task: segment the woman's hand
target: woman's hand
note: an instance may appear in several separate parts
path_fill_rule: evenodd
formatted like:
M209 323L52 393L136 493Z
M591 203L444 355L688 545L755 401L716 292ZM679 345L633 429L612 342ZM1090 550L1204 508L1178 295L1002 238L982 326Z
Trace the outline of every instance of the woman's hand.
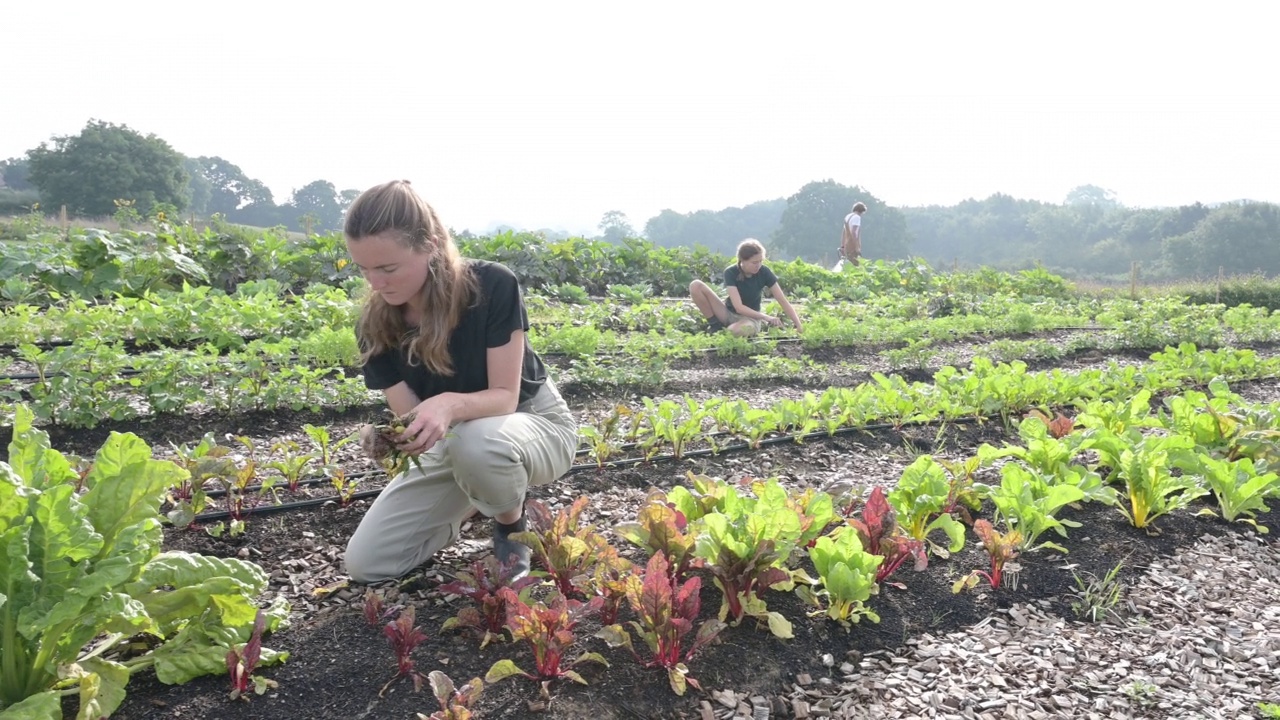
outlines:
M781 328L783 324L781 318L774 316L768 316L768 324L769 324L775 327Z
M398 446L401 451L409 455L416 456L428 451L444 438L449 431L452 420L452 403L446 398L437 395L418 404L410 414L412 418L401 435Z

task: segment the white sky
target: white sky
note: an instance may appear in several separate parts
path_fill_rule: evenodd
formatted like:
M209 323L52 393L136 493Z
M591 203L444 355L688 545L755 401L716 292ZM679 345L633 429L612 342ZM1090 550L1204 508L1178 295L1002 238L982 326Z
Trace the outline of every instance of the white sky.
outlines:
M791 195L809 181L825 179L862 187L893 206L950 204L999 192L1057 203L1082 183L1108 187L1127 205L1144 206L1250 199L1280 202L1280 88L1272 18L1264 3L1100 2L683 2L299 3L232 0L194 4L48 1L7 3L0 15L0 159L17 156L57 135L76 135L92 117L158 135L184 155L220 155L271 187L278 203L316 178L358 190L392 178L409 178L453 228L483 230L495 222L593 233L604 211L623 210L637 229L661 210L713 210Z

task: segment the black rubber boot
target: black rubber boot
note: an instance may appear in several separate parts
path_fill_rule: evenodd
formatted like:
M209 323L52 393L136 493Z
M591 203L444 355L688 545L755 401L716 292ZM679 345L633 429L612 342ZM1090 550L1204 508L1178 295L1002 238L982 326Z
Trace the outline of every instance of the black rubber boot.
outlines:
M520 579L528 575L531 565L531 550L527 545L510 539L509 535L526 531L526 521L524 515L516 522L508 525L499 522L495 519L493 523L493 550L495 556L504 570L505 575L508 582Z

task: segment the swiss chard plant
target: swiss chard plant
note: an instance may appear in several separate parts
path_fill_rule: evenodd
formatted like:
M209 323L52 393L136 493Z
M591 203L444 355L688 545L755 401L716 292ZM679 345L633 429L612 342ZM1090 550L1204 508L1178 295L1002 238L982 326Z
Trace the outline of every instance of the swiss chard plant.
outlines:
M999 589L1007 563L1017 557L1019 547L1024 543L1019 530L1015 528L1003 534L995 530L993 525L985 519L979 519L974 524L973 529L980 539L990 559L990 571L975 570L952 585L953 593L958 593L967 588L975 587L981 578L985 578L993 589Z
M757 499L734 492L725 496L723 511L702 516L694 553L705 561L723 595L719 619L731 618L735 625L748 615L768 622L771 633L786 639L792 636L791 624L779 613L770 611L760 594L773 587L789 590L795 585L786 564L803 531L800 515L790 503L786 491L776 485Z
M668 559L668 566L673 585L681 583L691 568L701 565L701 561L693 554L697 537L688 530L687 516L665 498L659 489L650 493L645 504L640 509L637 522L617 524L612 530L634 544L648 550L651 555L661 553Z
M178 552L163 552L160 507L168 489L184 480L185 471L171 462L152 459L149 446L132 434L112 433L99 450L78 494L79 478L63 455L51 448L46 434L32 427L32 412L17 405L8 463L0 463L0 670L0 714L19 706L24 718L62 718L60 697L69 689L79 687L81 720L108 717L122 702L130 673L152 666L161 683L182 683L200 675L226 673L228 650L250 640L259 610L254 600L267 587L267 575L253 563ZM130 637L147 634L158 641L150 652L127 659L105 659L128 646ZM266 609L266 630L276 630L287 619L288 605L278 601ZM280 663L287 655L262 648L259 664Z
M557 594L550 605L539 602L529 605L508 587L499 590L509 609L507 628L515 641L527 642L533 649L535 666L533 674L522 670L510 659L499 660L486 672L485 683L493 683L514 675L522 675L531 679L547 682L565 677L583 685L588 682L573 668L584 662L594 662L607 666L608 662L598 653L584 652L571 662L565 663L564 656L574 643L575 636L573 631L585 615L596 612L603 601L598 597L585 604Z
M907 535L897 523L895 511L887 501L883 489L878 486L872 490L864 507L861 518L848 518L847 522L857 532L861 546L868 552L883 559L876 569L875 582L883 583L908 560L912 560L917 572L925 570L928 564L928 556L923 542Z
M279 453L280 457L265 464L267 468L276 470L284 479L289 490L296 491L305 469L316 457L313 453L302 453L298 444L290 440L275 443L272 447L273 452Z
M416 670L415 662L412 657L413 650L428 638L416 624L416 608L410 604L402 610L395 619L383 626L383 633L396 656L397 666L397 673L380 691L379 696L384 695L388 688L397 680L404 677L412 678L416 692L420 690L425 676Z
M1217 500L1222 518L1230 523L1238 521L1251 524L1262 534L1269 530L1254 519L1256 513L1270 511L1265 501L1269 496L1280 495L1280 475L1274 472L1259 473L1255 468L1253 461L1247 458L1233 461L1221 460L1203 454L1199 455L1200 475ZM1213 510L1206 508L1197 514L1216 515Z
M1187 507L1192 501L1208 493L1194 473L1199 466L1193 439L1182 435L1143 435L1135 427L1116 435L1100 428L1092 437L1091 446L1098 451L1100 463L1112 469L1111 478L1124 484L1130 503L1118 507L1133 526L1153 532L1151 521L1169 512ZM1184 471L1177 475L1172 472L1174 468Z
M507 605L504 597L499 591L503 588L510 588L526 601L527 587L537 582L537 578L528 575L512 582L509 569L503 567L494 555L490 555L472 563L469 571L458 572L454 581L439 586L442 593L455 594L471 599L474 606L464 608L454 617L447 619L440 630L445 631L457 628L470 628L482 633L481 647L501 637L507 622Z
M635 573L635 569L631 561L621 556L613 546L604 546L590 575L581 578L582 593L589 598L599 598L603 601L598 614L601 624L606 625L616 623L619 612L626 599L628 581Z
M417 713L418 720L470 720L473 716L471 708L482 692L485 683L476 677L460 688L456 688L452 680L444 673L438 670L432 670L427 677L433 694L440 706L440 710L428 715Z
M963 548L965 537L964 526L948 513L944 512L950 496L951 485L942 466L930 456L925 455L920 457L907 467L894 490L888 494L888 503L896 510L898 521L908 536L929 544L933 551L945 557ZM942 530L951 541L946 549L931 542L928 536L935 530Z
M667 502L682 514L688 523L695 522L707 514L722 509L726 498L737 493L736 489L721 479L695 474L691 470L686 476L690 485L675 485L667 494Z
M211 434L206 434L199 443L192 447L181 445L172 446L175 454L174 462L187 472L185 476L178 480L170 490L167 499L171 507L166 516L175 527L184 528L194 522L196 515L204 511L207 501L206 485L210 482L234 476L238 469L233 459L227 456L231 449L217 444Z
M530 530L510 534L511 539L529 546L534 556L551 576L559 592L567 597L579 594L574 580L590 573L599 556L608 544L607 539L597 531L594 525L582 523L581 517L590 499L585 495L580 497L570 506L553 515L546 505L536 500L527 502L525 513Z
M807 602L820 608L818 612L822 613L846 626L864 617L879 623L879 616L864 603L878 591L876 576L884 557L864 551L857 531L849 526L835 529L832 534L819 537L808 553L818 575L819 591L807 585L798 586L797 591Z
M691 577L681 584L673 581L666 557L658 551L650 559L643 577L633 575L627 579L627 599L638 619L628 623L648 647L650 658L644 661L636 652L629 633L623 625L608 624L596 634L612 647L625 646L647 667L661 667L667 670L670 686L677 695L683 695L688 685L701 690L697 681L689 675L686 663L701 648L711 642L726 625L718 619L707 619L695 630L700 611L701 577Z
M610 457L618 453L620 449L619 428L622 418L631 415L631 410L623 405L616 405L612 412L596 426L586 425L580 427L579 434L586 440L599 469L603 470Z
M253 674L261 660L262 650L262 636L266 623L266 614L259 608L248 642L237 648L233 646L226 655L227 666L232 688L230 695L232 700L247 699L251 686L256 694L261 695L271 688L276 687L277 682Z
M1033 550L1043 547L1066 553L1066 548L1054 542L1046 541L1036 545L1037 541L1044 532L1052 529L1060 536L1066 538L1066 527L1079 527L1079 523L1055 516L1062 507L1083 498L1083 491L1072 485L1056 484L1042 475L1015 463L1008 463L1001 467L1002 479L1001 484L990 489L989 497L996 508L998 514L1009 526L1019 530L1021 544L1020 549Z

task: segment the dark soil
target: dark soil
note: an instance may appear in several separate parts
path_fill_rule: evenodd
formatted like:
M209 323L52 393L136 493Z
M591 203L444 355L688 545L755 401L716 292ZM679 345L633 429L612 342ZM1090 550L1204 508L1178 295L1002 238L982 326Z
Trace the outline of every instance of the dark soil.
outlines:
M577 630L578 640L570 658L586 650L602 653L612 666L579 665L588 686L558 680L548 685L549 702L536 682L517 677L487 687L476 710L483 718L696 718L712 690L723 689L774 699L775 717L789 717L789 706L780 701L799 673L817 678L838 675L838 666L875 650L900 647L912 636L963 631L997 609L1018 602L1038 602L1051 611L1072 618L1073 574L1102 576L1123 560L1123 577L1134 578L1154 557L1164 557L1204 535L1233 531L1219 521L1181 512L1157 522L1163 532L1155 537L1130 527L1117 510L1089 505L1062 515L1081 523L1065 541L1069 555L1041 551L1021 556L1017 589L980 587L956 596L951 583L973 569L987 567L986 555L971 536L965 549L947 559L933 558L924 573L902 568L870 603L881 622L865 621L849 630L810 612L794 594L770 591L764 599L793 623L795 639L781 641L751 620L730 628L688 664L705 692L691 689L683 698L672 693L662 670L642 668L633 657L592 637L600 624L588 618ZM342 548L364 509L360 504L253 519L242 538L213 538L200 531L168 531L166 547L255 560L272 575L272 591L288 594L299 616L291 628L266 639L267 646L292 653L286 665L261 670L279 687L247 702L229 702L225 677L206 677L181 686L164 686L147 673L133 679L119 718L411 718L437 709L428 690L415 694L408 679L397 680L381 697L379 692L395 673L395 659L379 629L367 626L359 609L365 586L345 586L340 563ZM553 486L536 489L532 497L553 506L565 506L580 494L590 495L589 521L604 527L631 517L648 488L669 488L693 471L732 480L777 476L786 485L832 489L843 486L892 485L920 447L937 455L963 457L983 442L1001 442L1005 437L998 425L955 425L938 448L936 428L879 431L692 460L572 474ZM412 603L428 640L413 654L419 671L442 670L458 684L483 675L496 660L509 657L526 670L534 666L529 647L498 642L482 649L472 634L439 631L442 623L467 605L467 600L443 597L438 588L469 560L485 555L488 526L481 521L464 529L464 540L407 578L376 587L393 602ZM702 617L713 617L720 605L720 592L703 575ZM635 560L644 558L616 536L613 543ZM313 596L314 588L337 590L322 597ZM1276 512L1262 521L1275 524Z
M543 691L539 684L517 676L486 687L477 707L477 717L603 720L610 718L699 718L719 688L773 700L774 717L790 717L790 704L781 702L797 676L838 677L840 664L877 650L902 647L910 638L965 630L1000 608L1019 602L1035 603L1071 619L1076 577L1102 576L1123 561L1122 577L1132 581L1152 561L1205 536L1250 529L1195 515L1203 504L1156 521L1162 532L1154 536L1131 527L1117 509L1088 505L1062 514L1082 524L1066 538L1051 538L1071 550L1068 555L1042 551L1022 555L1016 586L952 593L952 583L989 562L971 532L964 550L947 558L933 557L924 572L901 569L869 604L881 619L847 628L809 612L796 595L773 591L764 596L770 608L792 621L795 638L781 641L751 620L727 629L688 664L702 688L680 697L672 693L663 670L642 668L632 656L593 637L600 624L590 617L579 626L572 658L587 650L603 654L612 666L579 665L588 686L555 680ZM117 718L263 718L267 719L412 718L438 709L428 689L416 694L406 678L381 691L395 673L395 659L380 629L366 625L359 609L367 587L349 583L341 564L345 544L362 517L367 501L344 507L334 502L286 513L250 515L244 536L214 538L198 527L166 530L166 549L244 558L259 563L271 577L270 594L285 594L295 609L292 626L266 638L266 646L292 653L286 664L259 670L279 687L248 701L229 701L226 677L205 677L180 686L163 686L146 670L133 678ZM588 520L603 529L633 519L646 492L685 482L690 471L734 481L774 477L789 487L864 493L871 486L893 487L908 464L923 453L957 460L973 455L980 444L1013 441L998 422L875 430L667 462L575 471L557 483L533 490L530 497L556 509L589 495ZM529 647L498 641L483 648L471 634L439 629L469 601L442 594L438 587L488 551L489 525L482 520L464 526L460 541L405 578L372 587L391 604L412 604L428 640L413 653L419 672L442 670L458 684L483 675L496 660L509 658L528 671L534 667ZM171 443L196 443L205 434L251 436L262 446L281 437L298 437L303 423L329 426L336 439L381 411L376 405L337 413L249 413L232 416L166 417L83 430L49 429L56 449L90 456L112 430L136 432L160 453ZM740 397L762 407L770 394L796 393L830 384L828 377L783 386L725 381L725 372L742 366L740 360L708 358L684 366L708 371L702 379L661 390L667 398L686 391ZM561 386L582 421L620 402L638 404L633 389ZM709 575L702 574L702 618L715 617L722 600ZM1274 401L1280 384L1269 382L1235 386L1245 397ZM373 467L350 445L340 455L349 473ZM609 539L633 561L643 562L643 554L612 534ZM283 494L283 501L323 495L324 487ZM1104 360L1088 352L1054 366L1068 366ZM1276 511L1258 519L1275 526ZM821 360L850 362L848 353ZM66 708L73 717L77 701L68 698ZM370 478L368 487L376 488L385 478ZM783 352L798 357L798 346Z

